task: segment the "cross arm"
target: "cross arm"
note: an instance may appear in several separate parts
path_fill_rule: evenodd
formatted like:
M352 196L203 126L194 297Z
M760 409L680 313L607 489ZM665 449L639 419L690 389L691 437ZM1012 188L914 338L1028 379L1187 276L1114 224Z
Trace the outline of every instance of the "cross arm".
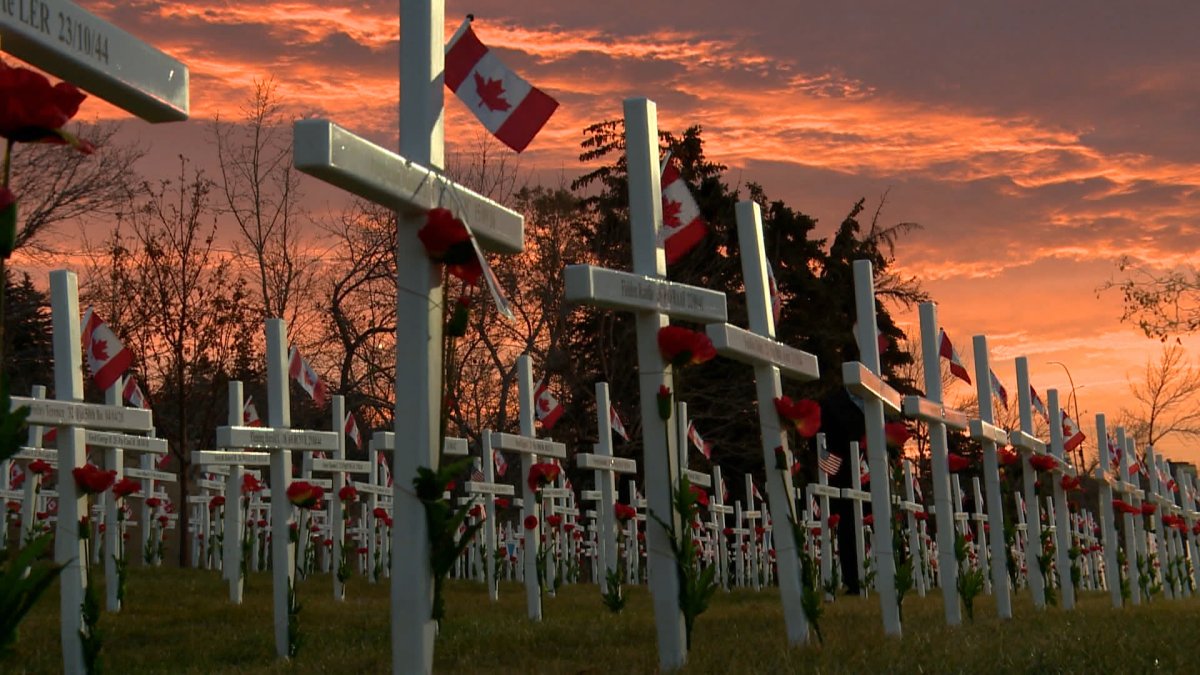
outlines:
M727 319L725 296L722 292L687 285L647 276L588 265L569 265L564 270L564 294L567 302L592 304L598 306L627 311L660 312L674 318L698 323L723 322Z
M998 427L993 424L977 419L971 419L969 425L970 435L973 439L983 441L990 441L998 445L1004 445L1008 443L1009 435L1005 430Z
M845 386L853 393L861 397L869 396L878 399L887 407L897 412L901 411L902 403L901 394L885 382L881 378L860 362L847 362L843 364L842 373Z
M637 471L636 461L632 459L599 455L590 453L577 453L575 457L576 467L583 469L610 471L618 473L633 474Z
M920 396L909 395L904 397L902 401L902 413L906 418L917 419L927 422L939 422L950 428L961 431L968 429L968 419L966 414L960 411L945 407L944 405Z
M499 432L492 432L492 444L495 449L522 454L530 454L561 459L566 459L566 446L562 443Z
M338 434L334 432L288 429L277 429L266 427L218 426L216 435L218 448L254 448L278 450L336 451L338 447Z
M438 204L441 177L430 169L374 144L327 120L298 120L294 125L294 166L301 171L380 205L399 211L423 211ZM507 253L519 253L524 247L523 216L463 186L452 185L459 198L446 197L441 203L465 209L464 219L485 250Z
M713 323L706 326L705 331L719 354L737 361L751 365L765 365L778 367L782 374L792 379L805 381L818 379L820 375L817 356L727 323Z
M1010 442L1013 446L1028 453L1037 454L1047 454L1047 444L1041 440L1021 430L1011 432L1009 436Z

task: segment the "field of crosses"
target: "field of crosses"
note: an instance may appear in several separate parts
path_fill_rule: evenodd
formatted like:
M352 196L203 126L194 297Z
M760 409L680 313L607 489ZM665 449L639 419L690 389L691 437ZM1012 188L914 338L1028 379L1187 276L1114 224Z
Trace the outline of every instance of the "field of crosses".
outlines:
M123 375L130 359L111 330L89 309L82 321L74 273L50 273L56 381L12 397L10 411L25 410L27 430L0 467L5 514L0 543L9 557L0 597L36 579L53 584L1 657L6 672L94 671L100 647L110 668L152 672L274 672L290 659L302 667L424 673L434 670L678 670L979 670L1187 668L1191 656L1169 639L1197 608L1195 562L1200 554L1200 501L1194 476L1096 418L1100 463L1091 476L1072 464L1069 450L1082 439L1051 389L1041 403L1023 357L1016 359L1019 428L997 427L987 338L973 337L974 378L963 368L930 303L919 308L926 395L902 396L881 377L873 270L866 260L854 264L859 361L830 365L776 340L759 206L743 201L736 212L749 326L729 325L724 293L666 281L656 106L644 98L624 105L632 254L630 271L571 265L562 272L568 302L635 316L641 420L643 456L615 457L613 438L628 436L603 381L595 386L597 445L579 449L536 436L538 422L551 427L558 403L534 379L530 356L517 356L520 433L483 432L479 440L442 437L440 421L443 323L443 274L483 276L502 314L508 310L482 253L516 254L522 247L522 217L442 177L442 7L428 0L402 3L403 81L434 83L404 91L400 156L371 144L326 120L305 120L295 126L295 165L304 172L399 212L396 428L364 434L336 395L327 430L291 428L290 384L323 398L319 379L287 339L283 320L265 322L268 396L264 421L237 381L230 384L227 425L215 429L216 447L191 457L201 473L186 504L173 501L175 475L155 467L166 451L135 382ZM64 0L41 2L95 28L95 45L60 44L8 8L0 14L3 48L151 122L187 118L187 68ZM690 444L702 447L672 373L716 357L746 364L757 386L763 478L689 469ZM782 381L816 379L822 370L837 370L865 420L866 436L846 453L848 488L828 484L843 460L827 448L815 403L783 397ZM943 358L958 377L975 384L980 405L974 417L945 406L940 376ZM178 526L181 509L189 509L191 569L165 568L163 542ZM926 477L900 451L913 425L927 426L932 460ZM965 459L948 451L947 433L967 434L983 447L983 461L964 486ZM812 446L821 468L812 485L794 482L796 455ZM84 360L106 401L83 402ZM506 120L484 120L506 142L524 147ZM57 577L32 557L52 540ZM576 490L563 467L591 477L591 489ZM471 73L446 66L446 83L454 90ZM1049 439L1034 435L1034 413L1049 421ZM732 480L744 483L742 501L726 494ZM8 641L20 614L0 619ZM349 441L369 459L347 459ZM1077 497L1085 485L1097 495L1089 504ZM496 473L516 472L515 487Z

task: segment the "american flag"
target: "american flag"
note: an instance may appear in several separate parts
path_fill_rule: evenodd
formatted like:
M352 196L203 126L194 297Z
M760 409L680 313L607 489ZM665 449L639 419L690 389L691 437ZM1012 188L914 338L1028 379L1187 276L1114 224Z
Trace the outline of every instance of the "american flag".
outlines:
M771 310L774 322L777 324L780 319L782 307L782 303L772 266L768 259L766 266L768 286Z
M481 468L481 460L476 459L473 466L470 476L470 480L474 482L482 482L486 479Z
M838 456L831 453L824 447L819 447L818 452L818 467L826 474L832 476L838 472L842 463L842 459Z

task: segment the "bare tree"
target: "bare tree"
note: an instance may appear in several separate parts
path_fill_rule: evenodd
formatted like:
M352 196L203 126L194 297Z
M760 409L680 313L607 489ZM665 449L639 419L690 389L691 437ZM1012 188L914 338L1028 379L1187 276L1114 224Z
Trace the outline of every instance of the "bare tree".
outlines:
M1121 292L1123 305L1121 321L1134 324L1149 337L1166 340L1169 336L1193 332L1200 328L1200 270L1190 265L1164 270L1140 262L1124 255L1118 262L1118 271L1125 277L1106 282L1097 289L1097 294L1114 289Z
M309 219L300 205L299 177L292 163L290 120L286 118L272 80L255 81L254 93L241 109L241 118L230 123L215 117L211 127L221 177L216 186L223 204L217 212L234 220L242 237L236 248L239 259L255 277L254 283L260 297L263 317L287 318L289 327L298 326L300 318L315 310L315 303L307 303L314 289L313 257L302 248L300 227Z
M1200 437L1200 412L1197 408L1197 396L1200 392L1200 370L1187 358L1183 348L1177 344L1165 344L1157 360L1147 359L1142 380L1129 382L1130 391L1137 403L1136 408L1122 408L1122 421L1141 447L1153 446L1168 436Z

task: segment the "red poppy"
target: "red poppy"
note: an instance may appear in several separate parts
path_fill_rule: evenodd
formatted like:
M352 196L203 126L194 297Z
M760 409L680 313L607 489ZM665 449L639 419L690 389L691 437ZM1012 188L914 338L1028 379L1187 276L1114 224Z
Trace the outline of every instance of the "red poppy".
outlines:
M128 478L122 478L113 485L112 489L113 493L116 498L123 498L140 491L141 486L139 481Z
M1145 516L1149 516L1154 514L1156 510L1156 505L1150 502L1146 502L1141 505L1140 510L1141 515Z
M451 480L447 482L446 487L445 489L448 491L452 491L456 489L456 482L457 481Z
M558 478L561 469L557 464L549 463L536 463L531 466L527 481L531 491L537 491L544 486L552 484Z
M546 520L547 524L552 528L556 528L560 527L563 521L562 515L554 514L547 517Z
M885 440L888 447L902 447L910 439L911 435L907 425L902 421L887 422L884 426ZM866 443L863 443L864 448Z
M765 528L761 526L758 526L753 529L757 538L761 539L765 533Z
M1081 489L1081 478L1077 476L1075 477L1063 475L1060 480L1060 485L1064 491L1072 491Z
M614 505L614 514L616 519L623 524L636 517L636 509L631 506L617 502Z
M681 327L668 325L659 329L657 336L658 347L664 360L673 365L679 367L703 363L710 360L716 356L716 351L711 341L706 334Z
M494 500L495 508L503 510L509 508L511 502L507 499L502 497L496 497Z
M776 410L781 419L791 423L801 438L812 438L820 430L821 412L819 404L815 401L808 399L802 399L794 402L787 395L774 399Z
M361 546L356 549L357 554L361 555L365 555L369 553L369 548L365 546Z
M831 514L827 520L827 524L830 529L836 529L840 521L840 514Z
M169 518L166 514L158 516L158 520L160 525L165 527L169 522Z
M286 494L289 501L295 506L302 509L311 509L316 508L324 495L324 491L320 486L304 481L294 481L287 487Z
M32 473L40 475L45 475L51 473L53 470L53 466L44 460L40 459L36 459L28 464L28 470Z
M13 513L18 513L21 509L21 503L17 501L13 500L6 501L6 508L8 512Z
M251 474L247 473L243 475L242 486L241 490L243 494L247 494L260 492L264 489L264 485L258 478Z
M257 521L257 526L261 528L264 528L268 526L268 521L265 519L261 519Z
M820 536L822 531L820 527L813 527L810 531L811 535L815 537L816 536Z
M874 520L873 514L868 514L863 517L863 526L873 526Z
M332 539L326 538L323 542L324 546L327 548L332 548L333 543Z
M671 389L664 385L660 385L659 389L656 395L656 399L659 415L661 420L666 421L671 418L673 404L672 401L672 394Z
M482 273L482 267L465 224L447 209L435 208L428 211L426 223L418 232L418 236L425 248L428 256L436 262L445 264L449 273L471 285L477 285Z
M524 529L532 531L538 527L538 519L536 515L529 515L524 519L523 523Z
M338 490L338 499L344 503L351 503L356 501L358 496L356 488L352 485L346 485Z
M695 485L690 485L689 488L694 498L699 505L706 507L709 505L709 498L707 492L699 486Z
M23 67L11 67L0 61L0 136L12 142L40 142L58 144L69 144L84 153L90 153L95 150L91 144L76 138L62 128L77 112L86 95L73 85L63 82L52 85L44 75Z
M375 507L372 512L373 517L377 519L385 519L389 515L387 511L384 507Z
M225 505L225 497L221 495L217 495L212 497L210 501L208 506L209 510L214 510Z
M568 533L571 533L575 528L575 523L567 523L563 525L563 530Z
M928 513L925 511L916 511L914 514L914 518L918 521L926 521L928 517Z
M948 453L947 458L948 468L951 473L957 473L966 469L970 466L971 462L970 459L962 455L955 453Z
M103 493L111 487L116 479L116 470L105 471L88 462L82 467L71 469L77 487L82 493L92 495Z
M997 450L997 458L1000 466L1010 466L1018 463L1020 459L1019 454L1014 450L1008 447L1004 447Z
M1058 467L1058 462L1056 458L1050 455L1036 454L1030 457L1029 461L1031 466L1038 471L1051 471Z
M159 497L150 497L145 500L145 505L151 509L154 509L162 505L162 501Z

